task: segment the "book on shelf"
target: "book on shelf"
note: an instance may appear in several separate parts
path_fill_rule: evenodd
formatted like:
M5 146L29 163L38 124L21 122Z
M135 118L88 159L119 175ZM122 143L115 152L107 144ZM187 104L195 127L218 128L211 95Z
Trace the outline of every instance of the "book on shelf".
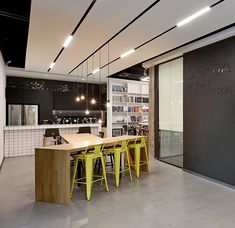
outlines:
M121 95L123 96L113 96L113 102L116 103L126 103L127 101L127 96L125 95Z
M123 85L113 85L112 87L112 91L115 92L127 92L127 87Z

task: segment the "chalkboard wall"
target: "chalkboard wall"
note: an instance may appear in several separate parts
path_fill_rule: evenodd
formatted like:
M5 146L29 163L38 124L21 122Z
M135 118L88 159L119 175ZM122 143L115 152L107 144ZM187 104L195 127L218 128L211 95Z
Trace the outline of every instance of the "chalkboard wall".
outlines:
M7 105L10 104L39 104L39 123L41 123L45 120L50 120L52 116L52 110L86 110L86 101L75 102L76 95L83 92L86 97L86 93L87 83L80 83L50 80L34 79L14 77L7 77L6 100ZM88 84L88 96L91 100L93 93L97 101L96 105L89 104L89 110L99 110L100 106L99 99L99 91L101 88L101 109L104 110L106 109L106 85Z
M235 90L235 36L227 39L185 54L184 55L184 110L183 114L184 132L184 168L191 171L204 175L231 185L235 185Z

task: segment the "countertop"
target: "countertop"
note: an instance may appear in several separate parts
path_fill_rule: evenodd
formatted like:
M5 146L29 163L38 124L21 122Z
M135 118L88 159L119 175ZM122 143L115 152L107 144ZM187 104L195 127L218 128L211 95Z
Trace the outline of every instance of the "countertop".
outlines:
M5 126L4 129L5 131L14 130L23 130L40 129L57 128L61 129L62 128L74 128L90 126L91 127L100 127L101 129L101 124L97 123L84 123L79 124L57 124L35 125L18 126Z

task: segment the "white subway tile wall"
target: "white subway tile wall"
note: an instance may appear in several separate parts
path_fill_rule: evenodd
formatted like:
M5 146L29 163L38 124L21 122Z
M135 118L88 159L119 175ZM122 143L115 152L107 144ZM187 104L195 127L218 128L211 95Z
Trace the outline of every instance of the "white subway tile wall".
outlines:
M5 127L4 134L4 148L5 157L9 157L29 155L33 155L35 152L35 148L44 146L43 145L43 136L45 133L45 129L48 128L58 128L58 126L53 126L49 125L47 126L44 125L40 126L27 126ZM78 127L86 126L84 125L71 125L67 126L61 125L63 126L59 126L60 135L61 134L73 134L78 132ZM94 124L91 128L91 133L94 135L98 135L98 134L100 130L100 125L96 124ZM90 125L85 125L88 126Z

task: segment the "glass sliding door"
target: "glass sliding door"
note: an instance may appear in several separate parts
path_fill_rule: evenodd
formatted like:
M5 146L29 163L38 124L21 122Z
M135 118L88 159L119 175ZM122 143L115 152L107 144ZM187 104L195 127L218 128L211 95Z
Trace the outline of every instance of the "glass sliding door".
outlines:
M183 166L183 58L178 58L178 59L159 65L159 129L159 159L168 163L181 167Z

